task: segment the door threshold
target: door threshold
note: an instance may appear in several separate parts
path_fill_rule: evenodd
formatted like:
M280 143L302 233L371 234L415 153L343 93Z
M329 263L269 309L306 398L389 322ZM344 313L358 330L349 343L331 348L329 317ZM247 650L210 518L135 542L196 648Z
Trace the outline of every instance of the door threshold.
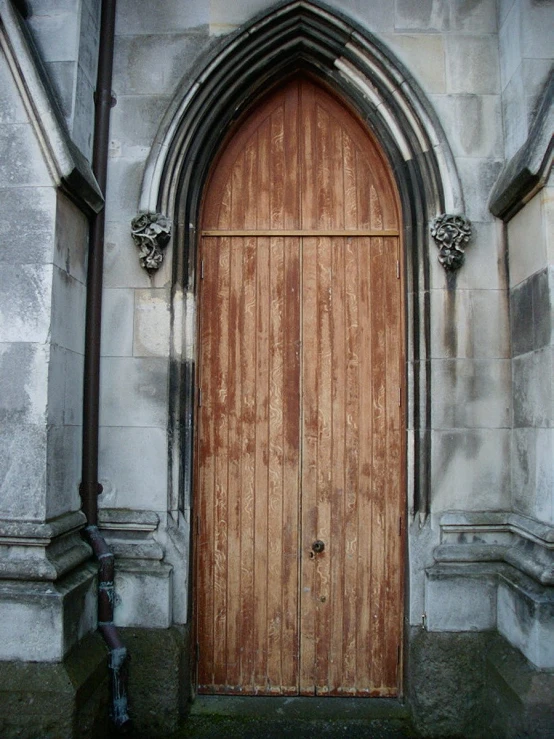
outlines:
M395 698L330 697L275 696L198 695L191 706L190 716L203 716L250 717L278 719L328 720L339 719L364 720L391 719L406 720L409 716L409 711L401 699Z

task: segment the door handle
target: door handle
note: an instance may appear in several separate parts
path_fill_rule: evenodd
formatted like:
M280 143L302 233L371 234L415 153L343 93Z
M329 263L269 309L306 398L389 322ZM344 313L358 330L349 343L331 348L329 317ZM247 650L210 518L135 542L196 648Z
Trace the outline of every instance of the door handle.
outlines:
M317 540L313 542L312 547L312 551L317 554L323 552L325 548L325 546L324 542L320 540Z

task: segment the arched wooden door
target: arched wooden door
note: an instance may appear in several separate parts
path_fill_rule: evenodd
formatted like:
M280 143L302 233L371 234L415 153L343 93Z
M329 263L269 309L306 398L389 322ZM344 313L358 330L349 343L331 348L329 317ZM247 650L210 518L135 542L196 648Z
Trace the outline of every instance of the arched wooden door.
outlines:
M371 136L333 96L309 79L293 80L267 97L242 124L226 146L210 178L203 208L199 298L199 403L196 466L195 627L198 657L197 677L199 693L393 696L399 691L403 605L404 415L403 406L403 300L398 199L389 168Z

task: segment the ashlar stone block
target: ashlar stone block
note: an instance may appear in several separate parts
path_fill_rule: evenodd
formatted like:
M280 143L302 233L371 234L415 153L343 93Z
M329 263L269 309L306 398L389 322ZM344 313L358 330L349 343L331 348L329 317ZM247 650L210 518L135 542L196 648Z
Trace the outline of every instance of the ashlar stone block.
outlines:
M523 515L543 521L554 525L554 429L530 428L516 428L513 430L511 463L512 471L512 505L514 510Z
M476 35L458 35L454 34L446 37L446 68L447 90L452 93L498 94L500 90L500 80L497 37L493 34L480 36Z
M53 265L14 264L4 264L0 274L0 340L8 342L20 342L45 343L49 340L51 300L53 273Z
M167 357L169 352L170 324L169 297L169 291L165 289L154 289L150 290L135 290L135 306L133 352L134 356L150 356Z
M102 320L102 336L101 341L102 351L105 356L133 356L133 327L134 305L134 290L130 288L124 289L117 289L109 288L104 290L103 297Z
M431 358L509 358L510 351L507 297L506 292L501 290L431 290Z
M533 198L509 221L507 229L508 235L510 274L510 286L513 287L536 272L544 268L547 262L546 243L546 224L543 216L541 198L540 194Z
M498 601L497 608L499 632L513 645L519 649L529 661L539 669L550 670L554 669L554 599L551 590L537 585L524 575L520 574L515 577L501 579L498 589Z
M12 422L0 424L0 517L36 521L44 520L45 510L47 435L45 425L27 425Z
M40 186L52 186L52 180L41 151L30 123L13 123L0 126L0 150L2 154L0 161L0 181L5 186L15 187Z
M446 91L445 51L443 38L438 35L410 34L383 34L383 40L405 65L410 72L422 86L427 93L442 93Z
M149 2L137 14L136 0L119 0L117 7L116 24L116 36L154 34L158 33L163 34L176 33L206 25L210 22L210 14L211 4L203 0L190 0L184 4L181 0L153 0Z
M433 431L431 435L431 508L436 512L451 510L504 510L510 505L510 429L477 429L451 430Z
M501 84L503 91L521 63L521 22L520 1L513 3L510 10L506 16L499 31L499 58L500 62Z
M468 359L433 360L432 367L432 424L434 428L507 428L511 426L511 363L509 359L474 360Z
M114 62L114 75L118 85L119 95L148 95L157 97L161 95L172 95L177 85L191 69L193 77L198 73L199 69L193 69L198 56L206 48L209 41L207 26L204 32L156 35L121 36L118 40ZM160 55L160 48L164 48L164 53Z
M168 442L166 428L101 427L100 432L100 465L99 474L104 491L99 501L103 508L111 507L129 509L167 511L167 446Z
M0 263L17 264L45 264L51 262L54 249L56 191L52 186L44 187L0 188L0 209L4 231L11 237L3 239L0 251Z
M450 566L442 564L427 569L425 605L425 611L427 618L427 627L429 631L485 631L494 629L496 625L497 589L497 579L496 572L487 566L477 565L458 565Z
M46 422L47 412L49 401L48 384L49 364L49 350L47 345L16 342L14 343L0 343L0 424L35 424L39 425Z
M502 134L502 119L501 100L499 95L456 94L457 95L434 95L430 97L438 113L449 140L454 156L459 157L502 158L504 153Z
M22 660L32 662L59 662L78 641L94 628L96 620L96 565L88 564L54 583L23 581L3 581L0 593L0 660Z
M169 628L172 623L172 567L162 562L119 560L116 572L116 584L117 600L114 613L114 619L117 626L128 627Z
M493 217L488 208L488 201L493 187L499 175L503 165L503 159L468 157L461 157L456 160L463 186L466 205L465 215L472 221L484 222L491 221Z
M539 427L546 428L554 426L553 385L554 381L553 377L554 361L552 347L546 347L540 350L515 357L512 364L513 370L513 395L514 427Z
M167 419L168 359L154 358L104 357L101 369L101 393L100 424L107 426L130 426L166 428Z

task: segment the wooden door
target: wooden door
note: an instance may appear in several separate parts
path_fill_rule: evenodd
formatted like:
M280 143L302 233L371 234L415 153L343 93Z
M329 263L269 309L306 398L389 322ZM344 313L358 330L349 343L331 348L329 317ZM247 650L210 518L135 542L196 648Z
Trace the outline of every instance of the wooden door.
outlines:
M290 82L263 101L229 140L211 176L204 205L200 256L198 441L196 462L195 630L198 649L198 692L216 693L392 696L399 691L402 634L403 514L404 505L403 312L398 199L388 167L370 135L333 96L304 77Z

